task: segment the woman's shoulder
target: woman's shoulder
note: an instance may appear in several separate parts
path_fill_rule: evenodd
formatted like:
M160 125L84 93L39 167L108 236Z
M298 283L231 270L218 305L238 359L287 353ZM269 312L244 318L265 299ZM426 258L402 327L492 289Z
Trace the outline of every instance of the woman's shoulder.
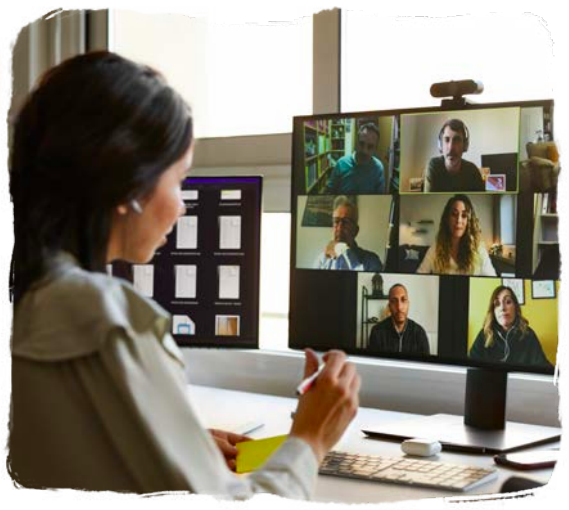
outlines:
M86 318L91 314L98 315L108 319L111 323L123 326L140 323L140 314L148 313L168 316L166 312L153 301L140 294L129 281L114 277L106 273L94 272L75 267L64 275L58 278L45 288L45 293L63 308L69 311L76 309Z
M489 354L488 349L493 350L493 347L486 347L486 337L483 327L475 337L473 342L469 349L468 353L469 357L476 359L484 359Z
M474 342L476 343L485 342L486 336L486 332L485 334L484 328L481 328L476 335L475 338Z
M428 247L416 271L418 273L426 274L433 272L435 258L436 256L436 244L433 244Z
M530 339L537 341L539 344L539 341L536 333L529 325L525 325L527 326L522 330L518 327L518 329L520 336L523 336L527 338L532 338Z
M70 265L50 279L44 284L26 293L14 312L14 320L12 350L14 354L43 359L63 359L89 353L97 350L108 337L111 331L119 329L130 335L135 335L151 328L164 334L169 328L169 314L152 301L139 294L129 282L101 273L87 271L75 265Z
M436 253L436 243L434 243L429 246L425 252L422 261L432 262L434 260Z
M477 252L480 257L484 259L487 258L489 258L489 255L485 245L483 241L480 241L479 246L478 244Z
M52 295L61 299L67 305L73 306L79 298L86 299L108 299L113 297L123 286L122 281L109 275L110 274L84 270L77 266L67 268L48 279L44 285L41 285L33 291L38 294Z

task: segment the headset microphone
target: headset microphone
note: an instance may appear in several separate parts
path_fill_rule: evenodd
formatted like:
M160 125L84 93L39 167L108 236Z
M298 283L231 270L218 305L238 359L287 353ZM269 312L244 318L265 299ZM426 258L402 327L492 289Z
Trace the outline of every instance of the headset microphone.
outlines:
M135 199L134 199L130 201L130 205L133 211L137 213L138 214L142 214L143 210L142 207L139 202Z

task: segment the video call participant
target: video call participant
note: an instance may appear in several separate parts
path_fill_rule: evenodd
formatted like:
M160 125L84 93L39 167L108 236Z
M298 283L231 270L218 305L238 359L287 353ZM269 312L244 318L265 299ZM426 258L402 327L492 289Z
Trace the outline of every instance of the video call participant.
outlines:
M455 195L447 201L441 217L435 244L429 247L416 273L455 274L489 276L497 276L494 267L481 239L481 231L476 213L472 203L466 195Z
M412 320L408 318L410 303L407 290L404 285L397 283L390 288L388 295L388 307L391 315L372 328L369 340L369 349L375 352L392 353L401 353L423 355L430 355L430 350L428 337L423 327Z
M379 272L384 268L378 255L358 246L355 239L359 232L358 217L358 207L347 196L341 195L335 198L333 206L333 239L328 243L316 262L316 269L341 270L349 270L375 272Z
M362 194L380 194L385 192L385 180L383 163L375 156L377 151L380 135L377 126L372 123L367 123L360 127L358 133L358 139L356 151L352 154L344 156L338 160L333 168L326 184L326 194L349 194L353 195Z
M171 316L152 300L143 296L128 282L106 275L106 264L118 259L143 265L152 258L185 210L180 187L191 165L193 153L193 122L190 108L157 72L108 52L94 52L72 58L49 70L28 98L16 119L10 165L10 190L14 208L14 247L10 280L13 285L12 385L8 468L14 480L26 487L136 492L188 491L241 500L261 491L291 498L309 498L316 482L318 466L329 449L339 440L357 411L360 379L342 352L332 351L323 356L325 366L316 384L300 398L288 439L263 467L245 479L232 473L237 452L235 443L247 438L238 434L205 430L190 402L183 357L169 331ZM319 364L315 352L306 350L305 376L315 372Z
M532 366L546 368L554 368L548 360L534 331L529 325L528 320L523 317L519 303L515 294L510 287L499 286L492 293L482 329L476 338L469 352L469 357L474 360L498 362L506 362L511 364Z
M443 155L430 159L426 172L424 188L424 192L468 192L485 191L485 186L479 169L475 164L462 158L463 153L467 151L470 143L469 133L465 124L460 119L451 119L444 123L439 133L438 140L439 151Z

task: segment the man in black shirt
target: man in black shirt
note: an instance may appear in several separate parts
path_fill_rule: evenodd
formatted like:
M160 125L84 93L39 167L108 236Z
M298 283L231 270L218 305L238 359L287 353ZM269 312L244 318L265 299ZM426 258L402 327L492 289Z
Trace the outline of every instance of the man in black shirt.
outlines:
M369 342L369 349L376 352L389 353L400 353L422 355L430 355L429 342L424 328L412 320L408 318L409 306L409 300L407 290L402 284L397 283L390 288L388 295L388 305L390 312L390 316L374 326L371 332Z

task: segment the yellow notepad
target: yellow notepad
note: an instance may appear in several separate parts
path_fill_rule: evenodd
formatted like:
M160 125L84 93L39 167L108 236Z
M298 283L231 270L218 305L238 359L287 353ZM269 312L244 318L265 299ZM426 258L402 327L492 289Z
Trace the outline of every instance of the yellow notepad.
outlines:
M237 443L238 454L236 460L236 473L245 473L253 471L259 468L268 458L286 439L288 435L282 435L258 440L254 440Z

